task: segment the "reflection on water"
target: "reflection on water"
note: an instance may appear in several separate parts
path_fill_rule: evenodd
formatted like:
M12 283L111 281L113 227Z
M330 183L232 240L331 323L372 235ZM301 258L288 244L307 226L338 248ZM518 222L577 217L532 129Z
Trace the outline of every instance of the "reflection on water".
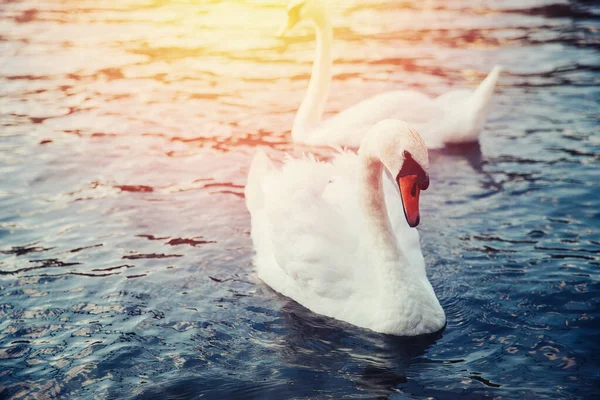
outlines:
M600 8L591 1L426 1L351 0L331 6L336 35L334 77L327 112L333 113L383 90L411 88L435 95L456 87L474 87L496 63L505 67L480 144L449 148L432 154L432 186L423 196L422 244L431 280L449 319L445 331L430 337L407 339L380 335L313 314L270 290L255 278L243 188L254 147L265 146L274 158L307 150L289 144L289 129L307 84L314 45L310 26L283 40L273 37L284 16L284 1L258 0L183 2L154 0L39 2L17 0L0 4L0 138L0 397L176 398L345 398L592 398L599 393L597 349L600 248L598 191L600 70ZM328 149L316 150L326 158Z

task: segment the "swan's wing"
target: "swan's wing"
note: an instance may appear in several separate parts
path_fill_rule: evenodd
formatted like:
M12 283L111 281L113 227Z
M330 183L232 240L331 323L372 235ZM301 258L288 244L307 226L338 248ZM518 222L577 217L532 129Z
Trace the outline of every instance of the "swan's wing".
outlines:
M474 94L473 90L463 89L453 90L443 94L436 98L434 102L441 107L446 108L450 108L454 107L458 104L462 104L470 98Z
M247 183L244 191L247 207L250 212L254 213L263 208L264 204L264 197L262 185L262 182L265 177L272 173L274 169L272 162L262 150L258 149L254 156L249 169Z
M268 222L267 229L272 242L271 251L277 265L284 273L292 279L297 290L328 298L343 298L349 295L352 290L353 270L349 266L357 249L358 235L349 225L351 221L341 212L339 205L324 195L330 186L340 183L340 171L331 164L319 163L309 158L296 160L288 160L282 170L266 178L263 186L265 203L264 216Z
M391 118L404 120L417 128L439 117L440 111L432 99L422 93L411 91L395 91L383 93L367 99L348 108L323 122L310 136L308 143L313 144L337 144L358 147L368 130L377 123L385 119Z

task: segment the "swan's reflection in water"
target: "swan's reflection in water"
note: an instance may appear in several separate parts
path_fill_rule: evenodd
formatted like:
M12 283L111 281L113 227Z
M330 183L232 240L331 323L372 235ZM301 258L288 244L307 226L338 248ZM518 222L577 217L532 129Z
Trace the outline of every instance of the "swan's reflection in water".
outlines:
M281 311L281 316L288 331L285 338L287 346L281 349L282 361L289 365L297 365L317 371L346 376L359 391L364 390L373 395L386 396L408 381L407 372L412 363L424 355L428 348L443 336L443 330L433 334L416 337L399 337L377 333L314 313L292 300L287 300ZM310 385L315 385L316 381L312 377Z
M451 156L464 158L472 168L475 171L479 173L486 173L483 169L484 162L480 142L474 142L472 143L464 143L448 145L442 149L430 151L430 154L434 157L439 154L439 156Z

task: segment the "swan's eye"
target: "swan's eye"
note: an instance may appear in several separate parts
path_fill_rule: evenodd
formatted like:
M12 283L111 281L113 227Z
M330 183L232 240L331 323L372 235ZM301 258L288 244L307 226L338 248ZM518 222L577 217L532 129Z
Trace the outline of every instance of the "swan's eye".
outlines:
M398 177L412 175L417 178L414 183L414 189L411 185L410 190L414 193L417 188L421 190L426 190L429 185L429 178L423 168L416 162L412 156L408 151L404 151L404 162Z

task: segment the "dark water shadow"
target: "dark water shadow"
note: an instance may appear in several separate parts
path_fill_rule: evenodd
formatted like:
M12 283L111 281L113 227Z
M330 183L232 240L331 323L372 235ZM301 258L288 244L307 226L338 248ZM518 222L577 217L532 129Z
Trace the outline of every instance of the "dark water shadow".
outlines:
M283 361L289 365L302 365L313 370L339 374L341 370L355 388L361 391L368 391L370 395L387 396L399 385L407 383L408 378L406 373L415 360L421 359L430 347L443 336L444 329L433 334L411 337L403 337L381 334L314 313L291 299L281 309L281 314L286 330L285 339L287 346L280 351Z
M483 167L484 163L480 145L478 141L473 143L468 143L448 144L443 148L439 149L429 150L430 156L433 162L445 157L457 157L464 158L473 169L476 172L485 174Z
M428 349L442 337L443 330L434 334L415 337L398 337L381 334L314 313L294 301L281 297L285 302L275 320L261 325L261 330L277 335L281 339L266 345L275 349L274 355L278 360L277 370L270 370L268 360L253 360L262 372L254 371L252 375L262 376L260 379L251 379L242 371L222 369L207 370L205 379L199 379L183 370L166 378L162 385L154 384L142 391L137 398L144 399L167 398L190 399L223 399L308 398L340 398L352 393L362 398L388 398L392 392L399 392L402 385L421 387L420 383L407 374L413 364L437 365L444 362L425 357Z
M443 163L445 158L461 158L465 159L471 168L478 174L484 178L483 187L487 190L494 192L502 189L502 185L496 181L488 171L486 171L484 167L487 163L481 150L481 146L479 142L475 142L471 143L446 144L444 148L439 149L429 150L430 159L432 164Z

